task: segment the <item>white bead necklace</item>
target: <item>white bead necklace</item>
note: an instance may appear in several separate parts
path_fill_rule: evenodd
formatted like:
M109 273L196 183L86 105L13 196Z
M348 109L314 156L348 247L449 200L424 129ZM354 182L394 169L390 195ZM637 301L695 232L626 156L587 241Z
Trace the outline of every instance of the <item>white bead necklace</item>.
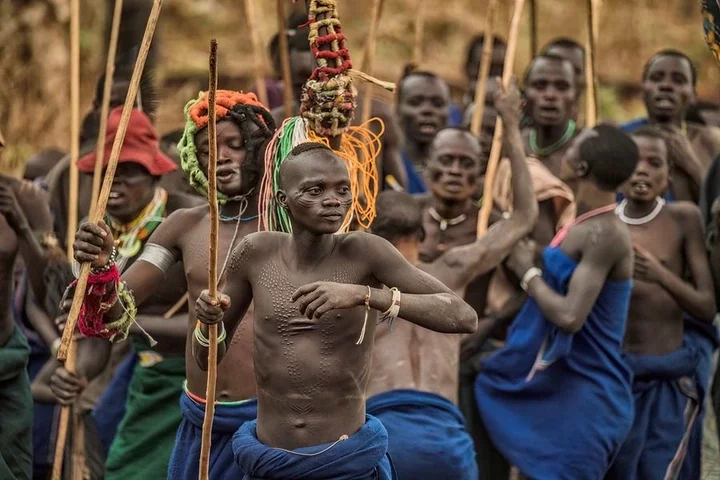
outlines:
M621 221L629 225L637 226L647 224L656 218L660 213L666 202L662 197L656 197L656 207L647 215L640 218L632 218L627 216L625 212L627 205L627 199L623 199L616 209L615 212Z

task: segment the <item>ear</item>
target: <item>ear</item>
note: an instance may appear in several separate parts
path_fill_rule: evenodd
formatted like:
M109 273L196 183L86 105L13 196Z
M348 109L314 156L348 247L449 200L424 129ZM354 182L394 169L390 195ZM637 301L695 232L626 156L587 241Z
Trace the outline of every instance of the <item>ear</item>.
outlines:
M578 164L574 166L574 169L576 174L578 178L582 178L587 176L590 170L589 166L587 162L583 160L583 161L578 162Z
M283 208L288 208L287 201L287 194L281 189L280 188L275 195L275 199L278 204Z

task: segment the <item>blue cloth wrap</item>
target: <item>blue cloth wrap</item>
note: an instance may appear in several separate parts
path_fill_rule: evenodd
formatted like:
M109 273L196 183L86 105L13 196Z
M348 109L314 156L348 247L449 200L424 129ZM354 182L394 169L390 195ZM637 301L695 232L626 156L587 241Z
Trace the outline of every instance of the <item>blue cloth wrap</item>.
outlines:
M119 425L126 413L127 401L130 383L138 360L137 354L132 350L120 364L107 387L98 400L92 414L93 419L97 427L98 434L103 445L105 453L107 454L118 430Z
M475 385L478 408L491 439L499 451L526 476L539 479L596 480L603 477L620 448L632 425L633 410L630 369L622 358L621 350L632 287L632 281L606 281L581 331L571 335L562 332L547 320L533 298L528 299L509 330L506 346L485 360ZM563 296L578 263L557 248L546 248L543 254L545 268L543 278L547 285ZM539 359L540 368L531 375Z
M407 185L406 192L409 194L422 194L428 192L427 186L421 174L416 169L408 155L403 150L402 154L402 158L407 177Z
M291 452L266 446L258 440L256 429L257 421L246 422L233 436L233 449L236 461L245 474L244 480L280 480L293 479L314 480L393 480L391 463L387 454L388 440L387 431L379 420L368 415L365 425L352 436L335 444L330 443L312 447L298 449Z
M635 416L632 429L607 476L607 480L634 480L676 478L683 464L692 427L697 420L699 392L695 380L695 374L700 361L700 355L694 346L686 344L681 349L662 356L624 354L634 373L633 391L635 400Z
M232 449L232 436L244 423L257 419L257 399L252 399L240 404L234 405L216 404L212 430L209 469L209 478L213 480L239 480L243 478L243 473L235 462ZM197 402L184 393L180 399L180 404L183 418L177 433L175 446L169 463L168 480L196 480L198 476L205 405Z
M434 479L451 478L455 480L478 480L478 474L473 441L464 426L464 419L458 408L450 401L436 394L412 390L394 390L373 396L367 400L367 413L378 418L387 429L389 442L388 452L400 479L418 479L423 478Z

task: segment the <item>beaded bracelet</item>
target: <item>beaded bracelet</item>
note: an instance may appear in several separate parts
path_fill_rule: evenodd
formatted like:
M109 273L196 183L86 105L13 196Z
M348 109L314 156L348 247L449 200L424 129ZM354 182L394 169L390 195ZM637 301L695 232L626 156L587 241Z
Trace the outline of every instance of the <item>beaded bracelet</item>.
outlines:
M202 347L209 348L210 344L210 339L206 338L201 329L201 324L199 321L195 329L194 334L195 338ZM224 323L220 322L221 329L218 334L217 343L219 345L225 341L227 337L227 333L224 326Z
M117 254L117 250L115 246L113 246L111 254L110 254L108 262L102 267L91 267L91 273L95 274L104 273L108 272L116 262Z

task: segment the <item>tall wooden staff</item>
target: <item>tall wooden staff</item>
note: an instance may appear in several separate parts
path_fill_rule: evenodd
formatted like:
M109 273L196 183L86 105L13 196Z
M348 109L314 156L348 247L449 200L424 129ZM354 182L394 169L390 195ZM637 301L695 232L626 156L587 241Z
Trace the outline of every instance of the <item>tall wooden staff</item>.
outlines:
M500 116L498 116L496 123L489 162L485 179L483 203L478 220L477 235L479 237L485 234L488 228L489 220L493 205L493 187L497 168L501 155L503 132L503 125ZM522 16L525 0L515 0L514 12L512 17L504 66L504 71L502 80L504 88L508 88L513 74L513 69L516 53L520 21Z
M363 71L369 75L373 75L374 62L375 56L377 31L383 0L374 0L372 7L370 27L364 50L363 67ZM372 111L372 86L369 82L365 88L365 94L363 100L361 114L361 120L364 124L370 118Z
M139 53L134 68L122 113L116 137L114 142L102 187L96 206L91 215L91 221L96 224L103 218L107 204L115 172L139 86L140 81L162 6L163 0L155 0L150 14ZM58 360L66 363L66 368L70 371L74 371L75 350L74 334L78 317L87 285L91 264L83 262L77 283L71 307L63 334L62 341L57 356ZM69 420L69 407L63 407L61 412L53 470L53 480L60 480L61 476L65 441Z
M210 46L209 73L208 106L208 131L209 149L208 172L208 199L210 210L209 274L209 292L212 299L217 302L217 258L219 218L216 177L217 161L216 114L215 107L218 78L217 67L217 40L212 38ZM218 346L218 325L210 325L209 330L208 364L205 411L203 425L199 476L199 480L208 480L212 428L215 406Z
M531 54L532 58L537 57L539 50L538 18L537 12L538 8L537 0L530 0L530 40Z
M254 23L254 18L256 20L254 0L244 0L246 21L253 51L255 75L255 81L259 99L263 105L268 106L268 94L264 76L265 67L263 58L263 54L257 30Z
M598 103L598 88L596 72L596 68L595 48L597 37L597 4L596 0L586 0L587 9L586 42L585 71L587 87L586 98L586 111L585 116L586 126L590 128L594 127L598 121L598 111L597 107Z
M287 32L285 2L287 0L277 0L277 5L278 43L284 90L284 108L285 118L289 118L293 116L293 106L296 100L293 96L293 89Z
M413 64L418 67L421 65L423 53L422 49L423 43L425 20L425 14L426 0L417 0L416 11L415 26L414 31L415 35L413 49Z
M70 34L71 54L71 89L70 93L71 101L71 126L69 180L68 215L67 236L66 241L68 258L72 259L73 253L73 244L78 222L79 173L77 163L79 156L79 142L80 116L79 112L80 52L80 33L79 0L70 0L70 16L71 30Z
M96 148L96 161L94 171L93 179L90 211L93 212L97 203L101 183L107 128L107 122L109 115L111 95L115 67L115 63L123 5L123 0L115 0L115 6L114 10L107 57L101 109L100 118L100 123Z
M480 133L485 104L485 99L494 43L494 26L497 14L497 0L490 0L488 6L486 17L486 23L484 31L485 38L484 41L480 67L476 84L474 108L471 124L471 132L477 137Z

